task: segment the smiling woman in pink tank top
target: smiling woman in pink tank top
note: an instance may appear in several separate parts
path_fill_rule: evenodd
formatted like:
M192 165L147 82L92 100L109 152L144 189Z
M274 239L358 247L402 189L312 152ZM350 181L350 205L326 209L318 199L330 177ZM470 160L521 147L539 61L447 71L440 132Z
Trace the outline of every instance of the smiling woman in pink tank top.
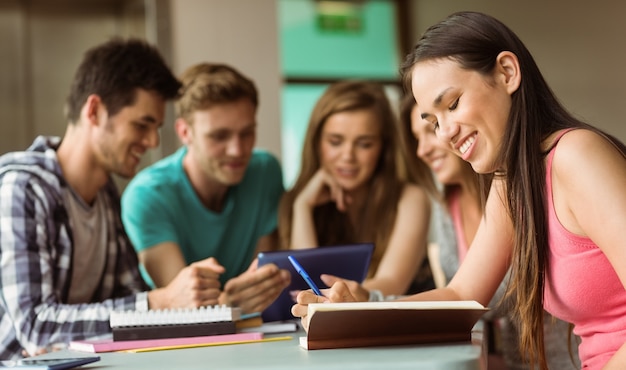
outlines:
M579 355L583 369L623 369L626 363L626 249L623 237L626 226L626 193L623 189L626 179L626 148L620 141L577 119L562 106L547 84L531 54L521 41L507 26L490 16L475 12L460 12L452 15L426 30L404 63L403 76L411 88L421 118L433 126L439 139L447 143L453 151L491 182L483 217L466 256L457 273L446 287L408 297L414 300L475 300L487 304L510 267L511 279L508 291L515 300L514 311L520 322L520 346L530 362L547 370L543 332L543 309L574 325L574 333L580 336ZM306 307L309 303L329 300L303 291L292 311L307 325ZM345 282L337 282L326 295L348 301L353 299Z

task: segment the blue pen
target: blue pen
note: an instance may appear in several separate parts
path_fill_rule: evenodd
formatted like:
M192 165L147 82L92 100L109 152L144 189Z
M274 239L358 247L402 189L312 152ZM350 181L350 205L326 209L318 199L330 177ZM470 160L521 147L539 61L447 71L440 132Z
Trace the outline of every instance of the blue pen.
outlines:
M295 258L289 254L288 258L291 263L294 267L296 271L300 274L307 284L313 291L316 295L321 296L322 296L322 293L308 274Z

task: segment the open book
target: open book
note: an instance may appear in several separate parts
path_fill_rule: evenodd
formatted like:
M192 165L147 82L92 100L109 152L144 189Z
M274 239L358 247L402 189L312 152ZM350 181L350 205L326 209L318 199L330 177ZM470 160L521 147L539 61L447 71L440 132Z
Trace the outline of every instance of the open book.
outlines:
M300 345L307 349L321 349L378 346L410 344L467 341L471 340L471 329L488 309L474 301L435 301L413 302L394 301L392 302L372 302L326 303L312 304L308 306L309 326L307 336L300 338Z

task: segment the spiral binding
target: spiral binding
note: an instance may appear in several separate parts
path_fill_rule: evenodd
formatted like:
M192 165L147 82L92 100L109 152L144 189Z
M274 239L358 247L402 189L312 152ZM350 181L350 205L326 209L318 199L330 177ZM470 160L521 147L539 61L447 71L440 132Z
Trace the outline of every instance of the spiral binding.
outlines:
M113 328L135 326L174 325L194 324L214 322L233 321L238 321L241 317L241 309L222 305L216 305L197 308L189 308L171 309L140 311L131 310L123 311L113 311L110 315L110 326Z

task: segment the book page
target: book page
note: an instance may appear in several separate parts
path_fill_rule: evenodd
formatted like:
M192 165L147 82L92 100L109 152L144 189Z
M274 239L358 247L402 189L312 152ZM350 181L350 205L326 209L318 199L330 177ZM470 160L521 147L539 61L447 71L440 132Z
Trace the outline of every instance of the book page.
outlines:
M299 341L300 347L305 348L303 349L308 349L308 340L306 336L302 337L299 337Z
M475 301L387 301L383 302L354 302L332 303L322 303L310 304L308 307L309 316L317 311L353 310L377 310L400 309L413 309L417 310L422 309L458 309L460 310L475 309L483 310L486 307Z

